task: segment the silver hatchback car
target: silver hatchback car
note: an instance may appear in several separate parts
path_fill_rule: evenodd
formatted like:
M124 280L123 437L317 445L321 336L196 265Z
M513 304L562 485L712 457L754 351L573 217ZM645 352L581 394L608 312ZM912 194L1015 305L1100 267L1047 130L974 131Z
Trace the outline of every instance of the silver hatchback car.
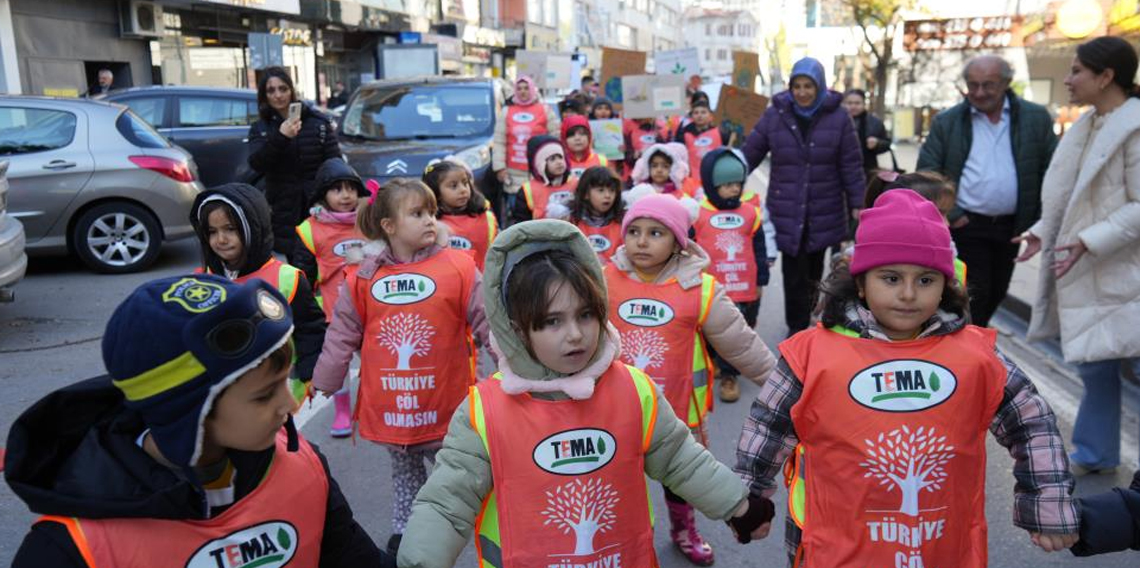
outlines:
M202 189L193 160L187 152L172 145L145 122L124 106L90 100L24 96L0 96L0 159L9 161L8 213L23 222L28 255L74 253L93 270L105 273L123 273L144 270L156 260L163 241L192 236L189 214L193 199Z

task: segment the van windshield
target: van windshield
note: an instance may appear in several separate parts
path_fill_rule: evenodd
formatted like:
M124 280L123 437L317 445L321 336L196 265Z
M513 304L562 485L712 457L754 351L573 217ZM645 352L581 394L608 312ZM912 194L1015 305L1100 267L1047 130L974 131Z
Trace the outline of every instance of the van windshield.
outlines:
M470 85L427 86L419 85L393 87L363 88L353 100L345 113L342 128L344 134L372 140L388 140L471 137L492 135L494 119L494 103L492 92L486 85Z

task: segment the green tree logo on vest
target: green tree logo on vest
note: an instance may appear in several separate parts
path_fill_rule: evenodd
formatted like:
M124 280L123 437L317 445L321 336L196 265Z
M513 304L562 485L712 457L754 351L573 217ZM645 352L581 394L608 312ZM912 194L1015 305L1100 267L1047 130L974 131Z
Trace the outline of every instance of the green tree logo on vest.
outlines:
M186 564L186 568L276 568L284 566L289 563L297 552L298 538L297 530L292 524L282 521L270 521L234 532L224 537L212 540L200 547L192 556Z
M849 382L849 394L859 404L875 410L891 412L916 412L931 408L944 402L952 396L957 386L956 376L947 368L928 361L903 359L883 362L858 372Z
M626 322L639 327L655 327L667 324L673 320L675 314L673 309L663 302L657 300L645 298L634 298L621 303L618 308L618 316Z
M377 339L381 345L388 348L398 358L396 370L411 370L410 363L411 357L427 355L431 348L430 340L435 334L435 328L417 314L409 312L404 312L386 318L379 323L379 331Z
M646 329L635 329L621 334L622 350L622 356L626 361L642 371L647 372L651 369L664 366L664 357L668 350L668 346L664 338L654 330Z
M343 257L347 256L349 250L359 248L363 248L365 241L358 239L347 239L349 240L342 241L336 244L333 248L333 253L339 257Z
M472 244L470 240L461 236L453 234L449 236L449 247L453 249L462 250L472 250Z
M577 478L548 492L547 508L541 513L546 519L543 525L556 527L564 534L574 534L575 546L573 553L566 556L582 556L594 554L597 550L594 544L595 535L605 533L616 526L617 517L614 510L620 499L618 492L611 486L597 477L586 481Z
M564 431L550 436L535 445L532 456L535 464L545 471L558 475L581 475L595 471L607 465L616 455L616 439L606 430L587 428Z
M419 274L406 273L387 276L378 280L372 285L371 292L374 298L383 303L393 305L403 305L415 303L426 299L432 296L436 290L436 284L432 279Z
M727 230L739 228L744 225L744 219L742 215L731 213L721 213L712 216L709 221L711 227L721 230Z
M865 476L878 479L888 492L892 492L897 488L901 494L900 505L896 512L914 517L920 515L919 496L922 491L932 492L941 489L948 476L944 467L954 456L954 447L948 443L947 437L938 435L933 427L928 429L923 426L914 431L905 425L888 433L880 433L876 440L865 439L867 460L859 464L869 471Z

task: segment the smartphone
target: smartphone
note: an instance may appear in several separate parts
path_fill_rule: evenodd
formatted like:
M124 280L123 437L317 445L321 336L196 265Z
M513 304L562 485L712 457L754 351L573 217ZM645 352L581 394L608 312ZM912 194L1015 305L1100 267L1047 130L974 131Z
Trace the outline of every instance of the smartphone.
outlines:
M289 104L288 113L289 120L296 120L300 119L301 115L301 102L294 102Z

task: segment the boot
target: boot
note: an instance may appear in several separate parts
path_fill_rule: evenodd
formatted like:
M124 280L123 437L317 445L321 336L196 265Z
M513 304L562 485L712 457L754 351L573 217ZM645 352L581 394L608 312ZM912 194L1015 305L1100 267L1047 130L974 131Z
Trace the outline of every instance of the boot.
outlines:
M721 401L728 403L736 402L740 396L739 386L737 381L738 377L734 375L726 375L721 378L719 388L719 397Z
M347 385L333 395L335 411L335 416L330 431L331 436L337 438L342 438L350 436L352 432L351 409L351 398L348 385Z
M691 504L666 501L671 524L670 535L674 543L685 557L694 564L700 566L710 566L715 562L712 548L698 532L695 519L694 509Z

